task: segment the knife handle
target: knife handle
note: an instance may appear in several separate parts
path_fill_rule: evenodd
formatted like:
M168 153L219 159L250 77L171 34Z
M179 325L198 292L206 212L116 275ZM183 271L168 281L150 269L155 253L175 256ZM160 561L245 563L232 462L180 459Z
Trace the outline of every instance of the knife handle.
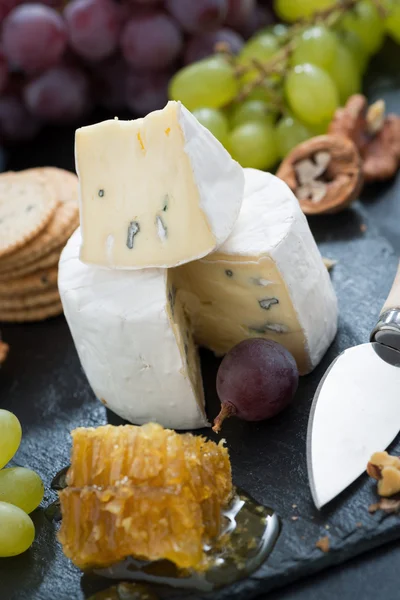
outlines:
M371 342L377 342L394 349L400 351L400 262L395 279L388 297L382 309L378 322L372 332L370 338Z

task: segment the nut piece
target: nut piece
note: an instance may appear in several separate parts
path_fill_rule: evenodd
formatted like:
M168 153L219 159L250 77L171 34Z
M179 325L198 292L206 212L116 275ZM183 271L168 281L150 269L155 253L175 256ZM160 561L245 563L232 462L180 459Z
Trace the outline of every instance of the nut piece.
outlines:
M360 94L355 94L349 98L345 106L337 109L331 122L328 129L328 134L343 135L351 139L360 151L368 141L366 133L367 126L366 119L368 104L366 97Z
M7 356L9 351L9 347L8 344L5 343L0 340L0 364L4 362Z
M395 175L400 165L400 117L396 115L388 115L384 121L382 128L377 133L362 150L361 154L364 161L363 168L364 177L366 182L381 181L389 179Z
M379 509L388 514L395 514L400 513L400 499L393 499L383 498L377 503L373 504L369 506L368 510L371 514L377 512Z
M283 161L276 175L286 182L295 194L299 201L303 212L308 215L339 212L349 205L357 197L362 185L361 158L354 143L347 137L336 135L325 135L312 138L296 146Z
M329 552L330 548L330 541L328 536L325 536L321 538L316 542L315 546L323 552L325 553Z
M377 480L378 480L378 492L380 496L389 497L394 495L400 492L400 457L391 456L386 452L378 452L373 454L367 466L367 472L369 476Z
M368 108L367 99L359 93L350 97L345 106L336 111L328 130L328 134L340 134L349 137L356 145L363 160L363 175L366 182L380 181L388 179L394 176L400 165L400 117L396 115L389 115L385 117L385 103L380 99Z

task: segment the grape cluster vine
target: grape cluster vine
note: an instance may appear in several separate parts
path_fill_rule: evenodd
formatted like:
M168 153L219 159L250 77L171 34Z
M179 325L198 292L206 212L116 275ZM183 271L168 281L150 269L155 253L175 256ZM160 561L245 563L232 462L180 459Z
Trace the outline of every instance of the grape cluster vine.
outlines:
M323 25L329 28L336 26L347 11L354 9L363 0L340 0L337 4L317 12L311 17L301 19L292 25L287 27L287 32L283 35L281 40L282 44L280 49L273 57L266 61L261 61L256 58L249 59L249 65L238 65L235 57L225 43L217 44L215 50L226 58L235 69L236 77L240 79L247 73L256 71L257 75L253 80L243 85L234 101L243 102L257 88L262 88L268 93L270 106L281 114L286 110L281 88L282 81L287 71L291 55L296 46L296 40L305 30L314 25ZM376 7L381 17L385 18L388 12L382 0L371 0L372 4Z

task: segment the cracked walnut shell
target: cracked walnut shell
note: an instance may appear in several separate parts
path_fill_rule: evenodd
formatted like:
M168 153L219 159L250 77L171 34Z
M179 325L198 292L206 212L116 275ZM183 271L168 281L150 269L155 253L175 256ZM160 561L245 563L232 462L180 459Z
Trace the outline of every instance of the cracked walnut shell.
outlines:
M357 197L361 189L363 181L361 169L361 158L355 145L348 137L336 135L322 135L310 139L296 146L283 161L276 175L286 182L299 200L303 212L308 215L339 212L351 204Z

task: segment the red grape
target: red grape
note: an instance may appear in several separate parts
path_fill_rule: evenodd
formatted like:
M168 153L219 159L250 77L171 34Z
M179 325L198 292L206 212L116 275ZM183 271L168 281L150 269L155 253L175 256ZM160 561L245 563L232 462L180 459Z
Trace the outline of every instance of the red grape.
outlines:
M100 105L110 110L123 110L126 106L126 95L127 97L126 83L128 71L127 65L121 57L118 55L94 65L93 70L94 91L96 99Z
M168 86L171 75L171 72L130 72L127 81L127 105L136 114L144 115L151 111L163 108L168 100Z
M239 34L232 30L228 29L220 29L216 31L200 34L192 37L187 44L184 56L184 61L186 65L202 59L214 53L215 51L216 44L223 43L227 45L233 54L238 54L243 46L244 44L244 40Z
M67 37L63 19L54 9L37 3L31 3L19 6L12 10L6 18L3 25L3 49L6 57L11 66L28 72L32 72L44 70L56 64L60 59L66 47Z
M61 66L47 71L27 84L24 90L24 99L29 110L36 116L48 121L70 121L82 116L88 105L88 84L86 78L82 72L76 68Z
M5 95L0 98L0 138L9 141L23 141L34 137L38 132L40 128L40 124L38 120L30 114L22 102L17 96Z
M172 19L167 15L160 12L152 12L150 13L136 16L130 19L126 24L122 33L121 42L122 53L127 62L136 69L144 70L148 69L153 70L161 70L170 65L178 56L182 48L183 39L180 30Z
M235 29L241 29L245 23L249 22L252 14L255 9L256 4L256 0L228 0L228 13L226 19L226 25Z
M66 21L70 45L77 54L89 60L101 60L111 55L117 47L121 25L119 8L113 0L74 0L65 6L64 15Z
M228 0L166 0L166 5L167 9L186 31L191 33L195 33L212 30L222 25L226 17L228 9Z
M221 402L221 410L214 422L213 430L218 432L224 419L233 415L248 421L257 421L270 418L282 411L291 401L297 389L299 375L295 360L288 350L276 342L269 340L255 338L246 340L237 345L224 357L219 368L217 376L217 392Z

